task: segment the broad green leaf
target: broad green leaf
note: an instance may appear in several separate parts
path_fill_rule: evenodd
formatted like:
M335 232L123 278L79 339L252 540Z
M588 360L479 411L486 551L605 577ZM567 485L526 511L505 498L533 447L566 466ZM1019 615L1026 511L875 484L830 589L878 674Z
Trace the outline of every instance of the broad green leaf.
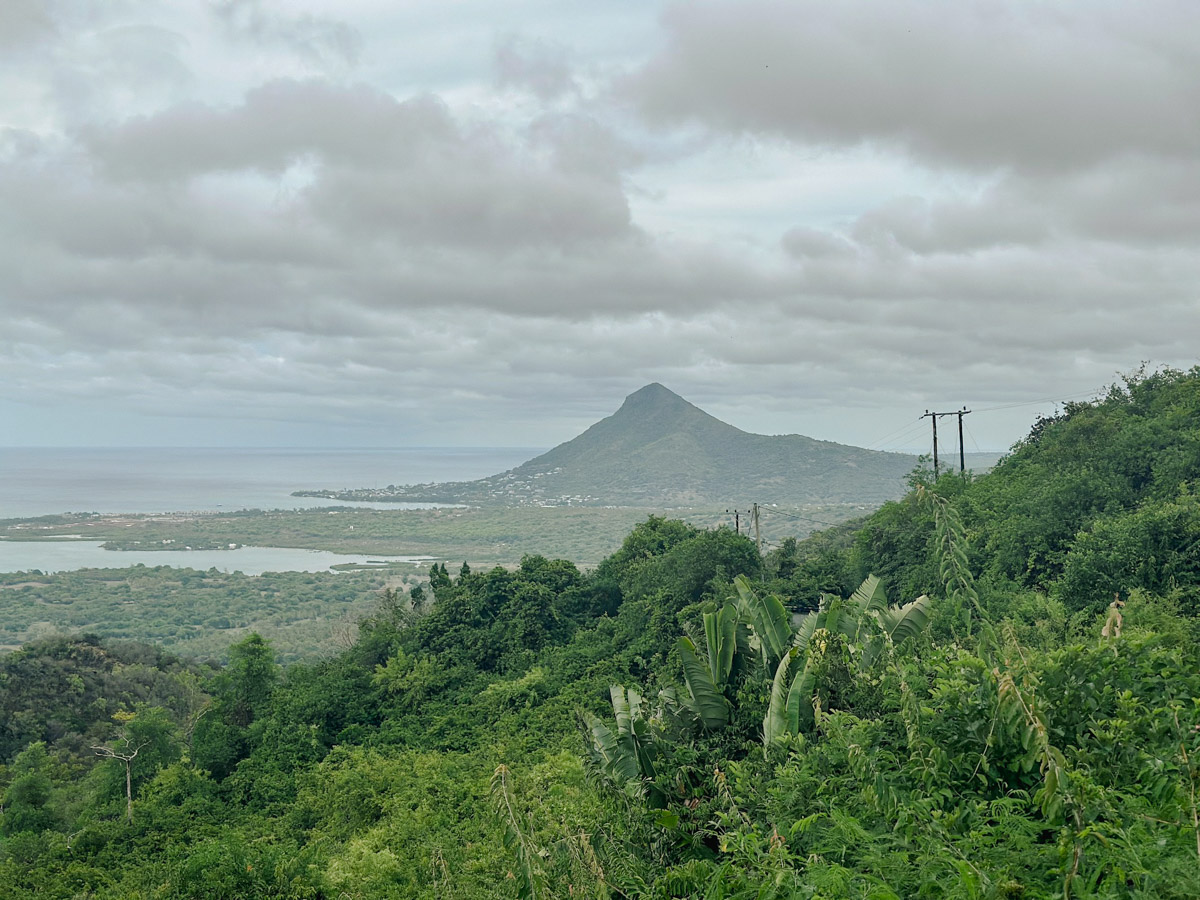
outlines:
M797 734L803 729L811 728L814 723L814 709L812 701L816 687L816 674L812 667L810 659L806 659L804 667L796 674L788 693L787 704L788 727L792 732Z
M903 606L883 609L875 611L875 619L892 643L899 643L906 639L923 633L928 625L930 618L931 599L927 596L923 595Z
M869 574L851 596L849 602L858 612L865 613L885 608L887 604L886 593L883 589L881 581L877 576Z
M861 643L861 653L859 659L859 666L862 671L867 671L873 666L876 660L884 651L887 646L887 637L881 633L875 633Z
M736 644L737 613L732 605L727 605L716 613L705 613L704 620L709 667L714 685L723 686L727 681L731 670Z
M612 731L599 718L589 717L587 720L593 744L593 756L600 764L602 770L614 780L619 782L640 781L640 774L637 759Z
M793 638L793 645L801 651L806 652L813 635L819 626L822 613L815 611L804 614L801 619Z
M668 829L674 829L678 826L680 819L678 815L668 810L662 810L655 819L655 824Z
M786 652L778 665L773 680L768 709L763 724L764 746L768 747L778 739L794 732L789 726L790 720L787 707L790 671L800 652L794 647Z
M855 642L859 641L862 630L872 614L887 608L886 594L878 577L870 573L845 604L847 613L854 622L846 622L846 627L842 628L843 633Z
M612 685L609 690L619 735L624 735L632 733L632 719L629 704L624 687L619 685Z
M699 725L698 718L695 711L690 704L680 700L674 687L669 686L660 690L658 694L659 704L658 715L663 724L669 731L681 734L694 732Z
M828 631L840 633L849 637L857 630L857 621L847 614L844 608L846 603L841 597L831 596L827 607L819 613L820 619L818 626L824 628Z
M747 616L763 650L764 656L772 663L781 659L792 641L792 632L787 611L780 599L774 595L760 596L754 592L745 576L739 575L735 580L741 606Z
M727 702L714 683L709 668L700 661L694 644L689 637L679 637L677 644L683 665L685 681L692 700L692 705L702 724L707 729L714 729L725 725L728 720L728 706Z

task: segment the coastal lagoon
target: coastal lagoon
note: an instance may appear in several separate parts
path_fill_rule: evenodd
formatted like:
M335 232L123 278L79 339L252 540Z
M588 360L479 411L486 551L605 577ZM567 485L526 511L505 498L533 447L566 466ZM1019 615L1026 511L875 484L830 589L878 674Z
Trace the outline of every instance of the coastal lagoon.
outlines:
M109 514L158 514L178 512L232 512L243 509L288 510L338 506L394 509L431 507L425 503L360 503L291 496L292 491L306 489L339 489L469 480L503 472L542 452L535 448L264 449L254 448L16 448L0 448L0 519L19 519L73 512ZM122 568L135 565L188 567L199 570L239 571L249 575L270 571L325 571L338 564L379 561L416 562L425 557L370 557L304 549L251 546L230 550L107 551L94 540L64 540L29 542L0 540L0 571L60 572L84 568Z
M39 571L46 574L89 568L124 568L139 565L184 567L204 571L213 568L223 572L239 571L247 575L288 571L316 572L329 571L335 564L358 564L416 563L431 559L431 557L338 554L326 551L303 549L247 546L224 550L111 551L102 549L102 542L82 540L62 540L27 542L0 540L0 572Z

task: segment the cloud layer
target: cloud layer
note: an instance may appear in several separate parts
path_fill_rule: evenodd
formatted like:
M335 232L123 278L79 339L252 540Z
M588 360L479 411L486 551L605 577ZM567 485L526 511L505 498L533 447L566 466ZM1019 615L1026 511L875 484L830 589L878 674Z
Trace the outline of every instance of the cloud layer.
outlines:
M1200 322L1200 92L1199 14L1190 3L1076 4L701 2L651 9L614 5L609 18L541 17L508 2L478 7L481 20L446 19L443 56L382 3L315 4L287 17L260 3L60 3L7 5L0 58L0 392L11 443L60 442L52 417L85 407L93 413L78 443L154 442L154 421L172 421L171 441L551 445L613 409L627 392L656 379L743 428L871 444L933 407L995 407L1084 393L1143 362L1194 365ZM978 445L1007 446L1042 406L1018 406L974 417ZM426 61L418 84L395 62L407 54Z

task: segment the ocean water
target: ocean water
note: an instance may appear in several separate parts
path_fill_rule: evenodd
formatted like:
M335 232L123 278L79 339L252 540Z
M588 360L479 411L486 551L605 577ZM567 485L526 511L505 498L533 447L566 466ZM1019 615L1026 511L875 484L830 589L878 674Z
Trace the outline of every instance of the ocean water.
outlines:
M294 509L334 505L334 501L289 496L293 490L354 488L476 479L507 470L541 453L539 448L479 448L321 449L171 448L0 448L0 519L46 515L68 512L149 513L192 511L233 511L241 509ZM347 504L398 508L398 504Z
M228 512L243 509L294 509L336 505L390 508L420 507L428 504L345 503L318 498L291 497L291 491L303 489L340 489L476 479L505 471L543 452L536 448L417 448L346 450L311 449L49 448L0 448L0 519L22 518L70 512L95 512L105 514L199 511ZM94 541L21 542L0 540L0 571L65 571L88 567L115 568L137 565L168 565L259 574L265 571L323 571L338 563L391 559L288 548L250 547L221 551L105 551Z

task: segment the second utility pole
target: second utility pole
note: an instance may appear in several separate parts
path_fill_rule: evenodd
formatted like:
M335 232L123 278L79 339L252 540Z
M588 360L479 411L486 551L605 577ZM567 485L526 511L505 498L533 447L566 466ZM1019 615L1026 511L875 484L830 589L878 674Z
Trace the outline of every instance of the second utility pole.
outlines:
M753 523L756 545L759 556L761 557L762 551L762 543L759 516L759 504L755 502L752 509Z

